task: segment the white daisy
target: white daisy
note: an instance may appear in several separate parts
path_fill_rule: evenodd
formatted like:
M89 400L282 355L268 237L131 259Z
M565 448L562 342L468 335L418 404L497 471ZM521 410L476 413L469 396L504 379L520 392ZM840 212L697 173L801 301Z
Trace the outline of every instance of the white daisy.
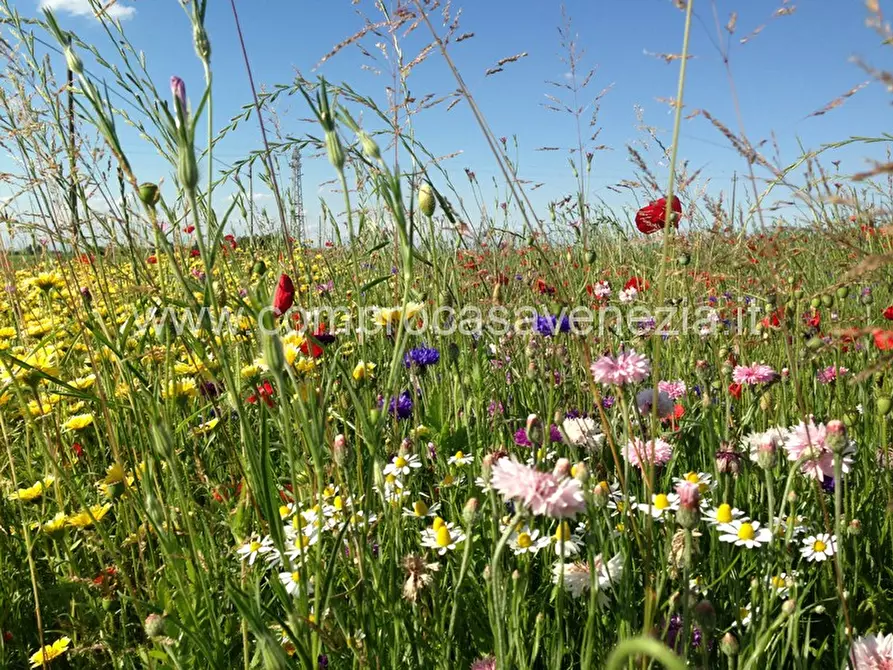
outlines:
M703 518L709 525L714 526L722 524L728 524L743 517L744 513L740 510L736 508L732 508L729 504L724 503L706 512Z
M411 470L421 468L421 464L418 455L414 454L407 456L397 454L392 460L383 470L383 475L406 475L410 474Z
M583 542L582 537L571 531L567 521L562 521L550 539L554 546L554 550L557 555L565 558L577 554Z
M651 503L636 503L636 509L649 513L656 519L661 519L678 509L679 496L674 493L666 494L660 493L652 495Z
M746 519L739 519L729 523L721 524L716 528L720 534L719 539L721 541L735 544L737 546L744 546L749 549L753 548L757 548L771 539L771 532L766 528L761 528L759 521L750 521Z
M313 586L311 582L304 583L304 579L302 574L296 570L289 572L280 572L279 577L280 581L283 585L289 595L295 596L299 596L305 587L308 595L313 594Z
M423 518L436 516L436 512L440 509L440 503L435 503L430 506L423 500L419 499L414 502L411 509L406 507L403 508L403 516L413 518Z
M448 464L453 465L463 466L469 464L473 462L473 455L469 454L466 454L460 450L448 459Z
M259 540L255 537L241 546L236 552L242 559L248 561L249 567L253 565L259 556L263 556L274 550L270 537L263 540Z
M796 571L790 575L784 572L768 577L768 585L771 593L776 596L782 599L787 599L791 589L795 583Z
M541 549L549 545L551 541L549 537L540 537L540 530L525 528L519 532L512 535L509 539L509 545L513 550L515 555L527 554L534 555Z
M450 522L445 522L438 516L431 528L427 528L422 531L422 545L436 550L438 554L442 556L448 551L452 551L456 549L457 545L465 541L466 537L461 530L456 528L454 523Z
M836 546L837 542L834 536L825 533L821 533L816 535L808 537L803 540L803 545L801 548L801 554L806 560L811 562L827 560L836 553Z

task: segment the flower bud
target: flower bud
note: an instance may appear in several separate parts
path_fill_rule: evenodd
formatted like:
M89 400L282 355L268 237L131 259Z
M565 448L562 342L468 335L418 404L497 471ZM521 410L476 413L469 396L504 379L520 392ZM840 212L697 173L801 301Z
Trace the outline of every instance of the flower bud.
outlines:
M479 501L475 498L470 498L466 503L463 509L463 520L467 528L473 525L479 506Z
M160 198L160 193L157 184L146 182L139 185L138 194L140 199L147 207L154 208L157 204Z
M575 463L571 468L570 472L571 476L578 480L580 482L585 484L589 478L589 472L585 463L581 461L582 462Z
M694 620L702 630L705 635L709 637L715 628L716 622L716 613L714 608L709 600L701 600L693 609Z
M826 429L826 445L832 453L839 455L843 452L847 444L847 433L846 428L842 421L838 420L833 420L828 422Z
M156 638L164 636L165 632L165 621L164 617L156 613L152 613L147 616L144 623L144 630L148 638Z
M553 471L553 475L558 478L562 478L566 477L569 473L570 469L570 461L566 458L559 458L556 462Z
M436 199L431 185L427 182L423 182L419 188L418 197L420 210L426 217L430 217L434 214L436 207Z
M796 610L796 601L793 599L787 599L782 605L782 613L787 617L791 616Z
M332 451L334 460L339 467L343 465L346 456L347 448L347 442L346 438L342 433L335 436L333 442Z
M360 130L359 135L361 145L366 156L374 160L380 160L381 156L380 150L378 145L368 134Z
M541 444L543 437L542 429L538 418L536 414L531 414L527 417L526 426L526 436L532 445L537 446Z
M172 76L170 81L171 89L178 118L181 114L185 120L187 107L187 101L186 97L185 84L182 79L176 76Z
M879 416L883 417L888 415L893 407L893 402L891 402L891 398L887 396L882 396L877 399L877 412Z
M206 63L210 61L211 49L207 33L201 24L197 24L194 29L193 33L194 43L196 53L201 60Z
M679 498L679 508L676 513L676 520L679 526L688 529L692 529L696 527L700 520L700 490L698 484L686 481L684 481L677 486L676 491Z
M593 490L593 496L596 507L605 507L609 501L610 495L610 488L607 482L603 480L598 483Z
M179 147L179 152L177 168L177 176L181 186L184 190L191 191L195 189L198 183L199 175L193 147L184 145Z
M720 648L723 654L730 657L737 656L739 652L739 644L737 639L730 631L722 637L720 644Z
M328 158L333 167L340 171L343 169L345 162L345 157L343 149L341 145L340 139L335 131L326 131L325 138L326 149Z
M854 519L849 522L847 529L847 534L856 537L862 535L862 525L860 519Z

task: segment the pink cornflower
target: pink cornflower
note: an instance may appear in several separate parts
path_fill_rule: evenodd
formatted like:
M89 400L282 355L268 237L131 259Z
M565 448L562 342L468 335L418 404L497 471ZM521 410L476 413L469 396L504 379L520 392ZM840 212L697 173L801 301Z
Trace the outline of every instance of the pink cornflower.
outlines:
M628 352L621 352L616 358L608 355L600 357L590 368L595 381L607 385L623 385L629 383L635 383L643 381L650 374L650 365L647 358L632 350Z
M860 637L854 641L850 653L850 659L854 670L893 670L893 634L879 635Z
M752 363L750 366L736 366L733 371L733 382L744 385L753 385L772 382L776 376L775 372L769 365Z
M687 390L687 386L685 382L681 380L677 380L673 381L660 381L658 385L658 390L666 393L673 401L685 396Z
M672 455L673 447L667 442L659 438L651 441L646 445L640 438L633 438L622 450L624 458L632 465L642 470L649 464L653 464L659 466L666 464L670 459Z
M572 518L586 507L579 480L562 477L555 473L545 473L511 459L505 458L500 460L493 466L491 483L491 487L507 499L519 500L535 515L543 515L553 518Z
M826 478L834 478L834 455L826 443L827 431L825 424L816 425L811 416L808 424L803 422L790 429L785 440L784 445L790 461L803 460L801 467L803 474L821 482ZM852 459L845 455L842 462L842 472L847 473ZM853 447L847 446L843 454L851 453Z
M840 366L839 368L832 365L824 369L817 372L817 379L820 383L827 384L833 382L839 377L846 375L849 371L847 368Z
M700 505L700 487L698 483L687 481L681 481L676 488L676 492L679 497L679 504L681 508L691 511L698 510Z
M474 661L470 667L470 670L496 670L496 662L495 658L491 656L487 656Z

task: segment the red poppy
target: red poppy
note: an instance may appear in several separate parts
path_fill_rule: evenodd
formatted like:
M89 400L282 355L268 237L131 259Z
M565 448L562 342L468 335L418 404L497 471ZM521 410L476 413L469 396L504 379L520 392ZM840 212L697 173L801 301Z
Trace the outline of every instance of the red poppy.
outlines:
M280 316L290 309L294 303L295 289L293 282L288 275L283 273L280 277L274 295L273 301L274 315Z
M189 225L184 228L184 232L187 234L192 234L190 233L194 232L195 228L193 225Z
M535 282L534 286L535 290L541 294L547 294L551 295L555 293L555 289L547 284L542 278L538 278Z
M658 231L664 228L665 224L667 204L666 198L661 198L650 203L646 206L642 208L636 213L635 222L639 231L647 235ZM670 220L673 225L678 228L678 224L682 211L681 203L677 196L673 196L670 216Z
M633 276L628 280L624 286L624 290L628 290L633 287L637 292L641 292L646 290L650 288L650 282L646 279L637 276Z
M811 316L808 314L804 314L803 317L804 323L808 326L815 328L819 327L821 320L821 316L819 311L815 310Z
M71 448L77 458L83 458L84 450L81 444L76 442L71 445Z
M883 312L883 317L887 320L893 320L893 305L889 305Z
M3 640L7 642L11 642L14 638L13 634L9 631L5 631L3 634Z
M267 406L272 408L275 404L273 398L275 390L270 381L265 381L257 387L257 392L249 396L246 401L251 404L256 404L259 400L263 400L267 405Z
M224 235L224 239L228 241L232 249L236 249L237 248L237 244L235 236L231 234Z
M872 332L876 347L881 351L885 351L893 349L893 331L877 329Z
M729 385L728 389L733 398L740 399L742 391L742 385L739 383L733 383Z
M323 346L334 341L335 337L325 331L325 324L320 324L316 330L312 334L312 340L309 336L300 346L300 350L306 355L310 356L315 359L320 357L324 351Z
M157 259L155 255L150 255L145 261L149 264L153 264L153 265L157 263Z
M199 256L201 251L197 248L195 248L190 251L190 256L194 258Z
M784 314L784 308L779 308L763 319L761 322L764 328L776 328L780 327L780 321ZM743 310L739 310L739 314L744 311Z

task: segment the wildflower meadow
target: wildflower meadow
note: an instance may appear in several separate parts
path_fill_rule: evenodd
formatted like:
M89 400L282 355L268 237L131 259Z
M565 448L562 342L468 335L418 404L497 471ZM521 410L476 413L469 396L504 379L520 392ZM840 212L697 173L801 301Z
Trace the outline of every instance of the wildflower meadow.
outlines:
M261 0L143 0L192 35L196 77L156 72L151 59L166 43L138 44L129 37L128 2L29 3L0 0L2 180L15 194L0 205L0 432L0 668L426 668L488 670L623 668L893 668L893 245L891 136L838 138L785 164L729 119L698 113L743 166L733 191L704 188L707 172L685 158L691 29L718 10L720 46L744 42L731 9L705 0L666 1L676 22L665 26L679 53L666 55L671 130L652 137L650 154L630 145L623 206L609 206L589 183L600 154L596 94L567 15L560 34L570 75L548 91L581 140L568 153L563 197L541 204L517 157L518 138L499 137L453 56L474 36L460 27L460 7L444 0L360 2L365 26L322 56L324 62L357 48L383 54L385 102L315 73L262 87L252 73L252 45L241 32ZM429 150L415 120L433 107L466 107L464 132L488 150L493 178ZM330 191L312 234L295 208L302 159L324 162ZM447 70L454 91L438 100L410 87L413 68L436 62ZM866 21L865 40L893 42L879 1L850 6ZM237 159L217 156L230 134L248 132L258 148ZM879 160L847 171L835 164L833 149L845 144ZM243 110L227 118L214 105L221 86L245 91ZM873 86L890 86L884 63L861 63ZM165 161L163 175L139 170L141 150ZM523 65L521 54L501 59L486 77ZM854 88L819 112L844 115ZM791 2L780 2L772 21L797 21ZM216 10L232 31L218 36L205 17ZM288 115L310 132L289 133ZM64 7L86 7L80 20Z

